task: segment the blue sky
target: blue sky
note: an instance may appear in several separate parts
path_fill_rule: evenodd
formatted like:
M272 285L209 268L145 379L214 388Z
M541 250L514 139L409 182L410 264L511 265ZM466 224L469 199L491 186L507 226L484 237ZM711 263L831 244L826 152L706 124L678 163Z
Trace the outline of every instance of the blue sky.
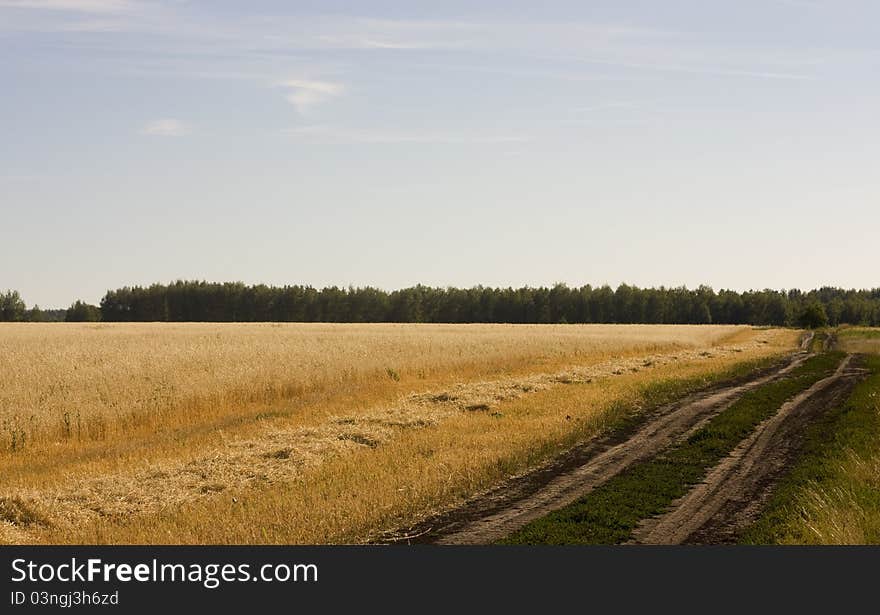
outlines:
M128 0L0 0L0 288L17 288L29 304L60 308L79 298L97 302L108 288L186 278L255 282L381 286L573 284L712 285L717 288L878 287L880 109L880 4L842 0L531 2L207 2Z

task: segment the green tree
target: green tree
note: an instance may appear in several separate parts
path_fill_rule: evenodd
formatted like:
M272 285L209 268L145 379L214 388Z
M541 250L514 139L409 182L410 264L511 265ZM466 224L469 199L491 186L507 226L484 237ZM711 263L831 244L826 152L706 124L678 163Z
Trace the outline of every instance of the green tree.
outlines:
M801 313L798 320L799 324L804 327L814 329L824 327L828 325L828 316L824 306L818 302L810 302Z
M65 322L96 322L101 320L101 310L96 306L78 300L67 309L65 317Z
M8 290L0 296L0 321L14 322L24 320L26 312L26 306L24 302L17 291L12 290Z
M45 315L38 305L35 304L31 309L26 312L25 320L29 322L43 322L47 319Z

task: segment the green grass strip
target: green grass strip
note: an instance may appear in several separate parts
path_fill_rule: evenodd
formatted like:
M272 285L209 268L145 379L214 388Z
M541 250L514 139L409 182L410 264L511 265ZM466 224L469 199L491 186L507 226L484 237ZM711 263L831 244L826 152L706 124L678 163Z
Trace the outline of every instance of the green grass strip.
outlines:
M673 501L682 496L765 419L773 415L785 401L833 372L842 359L844 354L835 352L812 357L792 372L789 377L765 385L747 393L722 413L715 417L683 443L651 459L634 465L572 504L533 522L501 541L502 544L615 544L628 540L641 520L665 512Z
M853 475L852 457L860 459L876 458L880 447L880 356L865 356L863 366L871 370L871 375L857 386L845 403L828 411L809 427L800 457L793 469L780 483L761 516L739 540L747 544L799 544L822 543L824 534L816 534L815 521L805 517L804 502L809 500L807 493L846 494L846 500L839 503L851 512L859 511L865 543L880 544L880 493L875 484Z

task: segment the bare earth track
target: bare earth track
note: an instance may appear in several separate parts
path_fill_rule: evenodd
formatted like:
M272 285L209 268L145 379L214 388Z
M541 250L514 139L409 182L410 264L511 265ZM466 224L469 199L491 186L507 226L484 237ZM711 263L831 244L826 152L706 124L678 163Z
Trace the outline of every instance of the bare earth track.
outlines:
M555 460L474 498L457 508L429 519L399 534L385 537L385 542L452 544L485 544L500 540L528 523L577 500L633 464L646 459L683 440L750 390L784 377L810 355L806 351L811 341L809 337L804 340L801 351L791 357L782 365L746 380L713 387L653 411L634 432L589 442L574 448ZM764 457L772 458L756 480L743 481L741 474L713 470L710 477L728 478L725 489L712 491L714 498L698 498L714 524L713 513L725 506L727 493L734 497L733 482L740 486L746 505L757 488L768 493L773 476L778 477L795 448L797 434L808 420L827 403L844 395L856 381L852 370L846 369L849 357L835 375L822 381L785 406L779 414L759 428L755 437L761 444L748 449L749 464L726 464L745 473L764 462ZM717 531L704 523L687 531L682 522L666 521L676 528L675 538L685 539L704 526L707 532L726 531L731 524L721 520ZM646 541L666 541L665 534L644 535ZM745 506L727 506L731 515L739 515ZM682 510L681 515L687 521L688 512ZM793 444L783 447L780 442Z
M790 464L802 442L806 425L826 409L844 401L866 371L852 366L853 358L850 354L842 362L834 374L818 382L783 405L776 414L766 420L727 457L711 470L703 483L697 485L674 505L671 511L658 518L646 520L636 531L633 542L644 544L719 543L736 541L737 533L755 520L770 495L775 484Z

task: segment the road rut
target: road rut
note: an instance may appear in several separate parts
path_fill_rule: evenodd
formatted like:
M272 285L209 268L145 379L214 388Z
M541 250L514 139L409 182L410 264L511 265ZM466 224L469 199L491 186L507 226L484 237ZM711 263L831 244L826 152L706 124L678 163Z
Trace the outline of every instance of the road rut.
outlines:
M726 457L710 471L703 482L695 486L664 515L644 521L634 534L633 543L647 544L718 543L734 542L739 532L755 520L779 479L790 465L802 444L807 424L828 408L844 402L865 371L852 365L853 355L847 355L833 375L819 381L781 406L778 412L763 422Z
M809 355L804 349L809 347L809 339L805 339L801 352L794 354L780 367L746 381L714 387L655 410L635 432L623 442L607 439L589 442L530 472L513 478L501 486L474 498L460 507L427 520L401 534L387 537L387 542L450 544L487 544L501 539L534 520L577 500L633 464L651 457L686 438L749 391L783 377L805 361Z

